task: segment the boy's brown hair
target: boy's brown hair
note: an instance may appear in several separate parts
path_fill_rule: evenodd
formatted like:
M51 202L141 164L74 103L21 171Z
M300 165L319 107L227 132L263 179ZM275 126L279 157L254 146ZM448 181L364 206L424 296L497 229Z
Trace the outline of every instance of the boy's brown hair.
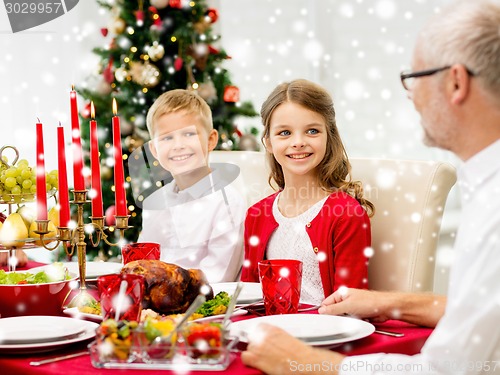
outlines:
M159 118L163 115L180 111L184 111L189 114L198 115L208 133L213 129L212 116L211 109L204 99L199 96L196 92L182 89L175 89L164 93L158 97L148 111L146 122L147 122L147 128L151 138L154 138L154 125Z

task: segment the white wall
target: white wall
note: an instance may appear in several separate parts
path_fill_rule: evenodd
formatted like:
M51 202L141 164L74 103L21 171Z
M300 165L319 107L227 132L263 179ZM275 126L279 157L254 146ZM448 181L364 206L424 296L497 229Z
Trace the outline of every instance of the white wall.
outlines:
M427 18L449 0L229 0L208 0L219 11L220 17L215 26L222 35L221 44L232 57L225 65L232 73L233 82L240 87L242 100L252 100L257 110L277 83L297 78L307 78L322 84L332 93L336 107L338 124L349 154L359 156L449 160L454 164L459 164L450 153L422 146L418 117L400 84L399 71L409 67L413 42L417 32ZM55 129L59 121L69 127L69 91L72 83L80 84L85 76L97 68L98 58L91 53L92 47L108 44L110 36L104 38L99 31L109 23L110 16L102 12L93 0L82 0L71 12L49 23L27 31L15 34L11 33L6 14L0 5L0 62L0 145L12 144L18 147L23 157L34 163L34 124L38 116L46 126L47 169L56 169ZM454 230L454 210L458 208L457 193L453 191L447 207L445 227ZM446 288L446 267L438 270L437 288L443 292ZM239 121L241 126L260 125L259 118Z

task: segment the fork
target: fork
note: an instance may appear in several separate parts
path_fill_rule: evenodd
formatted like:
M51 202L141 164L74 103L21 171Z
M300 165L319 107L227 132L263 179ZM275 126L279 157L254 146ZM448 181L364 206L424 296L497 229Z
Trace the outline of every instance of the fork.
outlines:
M299 313L302 312L312 311L317 310L322 306L320 305L315 305L310 307L299 309L298 310Z

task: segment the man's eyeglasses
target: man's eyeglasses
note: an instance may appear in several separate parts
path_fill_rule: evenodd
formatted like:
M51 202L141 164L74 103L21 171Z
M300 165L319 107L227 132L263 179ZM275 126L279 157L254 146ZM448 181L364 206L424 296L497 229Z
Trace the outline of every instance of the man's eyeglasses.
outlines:
M400 72L400 76L402 84L405 90L411 90L414 84L416 78L428 76L433 75L444 70L451 68L451 66L447 66L443 67L425 70L413 72ZM475 74L467 68L465 69L469 75L474 76Z

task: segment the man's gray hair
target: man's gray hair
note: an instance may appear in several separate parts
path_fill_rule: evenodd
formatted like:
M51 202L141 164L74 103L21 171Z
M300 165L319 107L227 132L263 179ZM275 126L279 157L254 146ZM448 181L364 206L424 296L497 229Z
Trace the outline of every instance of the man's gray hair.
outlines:
M417 44L423 58L430 68L455 64L463 64L471 71L476 74L483 87L495 95L500 95L500 0L462 0L452 2L438 14L430 20L420 33Z

